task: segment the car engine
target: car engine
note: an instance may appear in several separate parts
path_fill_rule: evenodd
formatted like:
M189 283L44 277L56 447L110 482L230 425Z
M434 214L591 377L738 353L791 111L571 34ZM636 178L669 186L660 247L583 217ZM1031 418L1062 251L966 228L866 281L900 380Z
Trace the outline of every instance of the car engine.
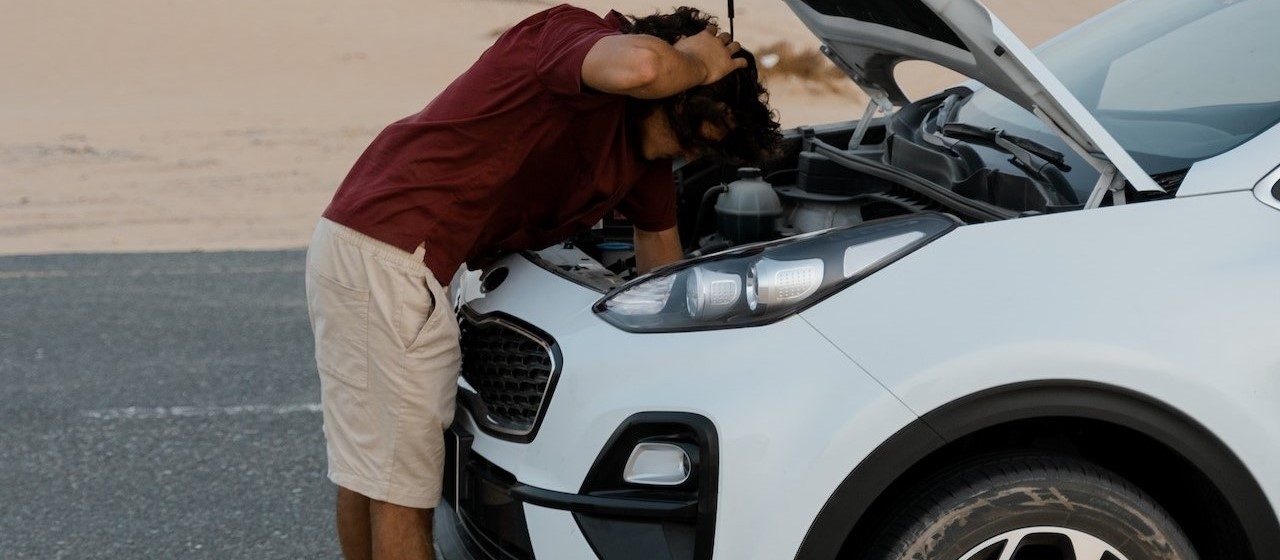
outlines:
M675 172L678 197L678 225L687 258L697 257L741 245L861 223L862 221L943 208L899 187L894 182L855 170L815 151L809 144L816 140L847 143L854 130L850 123L817 128L804 128L789 132L780 155L759 168L738 168L697 161L680 166ZM636 276L631 225L619 216L607 218L594 229L531 255L542 265L569 273L572 278L605 290ZM884 136L884 126L872 126L866 136L866 156L874 159Z
M1078 157L999 130L950 123L967 89L954 88L903 107L890 115L861 122L853 121L787 130L777 156L756 168L740 168L703 160L687 162L675 168L679 232L686 257L693 258L751 243L783 238L877 219L929 211L948 213L969 224L1041 214L1078 210L1098 175L1086 165L1078 165ZM561 244L529 255L538 263L604 291L636 276L631 224L614 215L594 228Z

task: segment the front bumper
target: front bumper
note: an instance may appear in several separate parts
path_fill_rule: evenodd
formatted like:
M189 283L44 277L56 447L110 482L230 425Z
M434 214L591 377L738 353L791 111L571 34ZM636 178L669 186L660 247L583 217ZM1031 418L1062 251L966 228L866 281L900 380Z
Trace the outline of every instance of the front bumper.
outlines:
M535 557L524 509L526 505L570 513L595 555L608 558L710 558L714 532L717 470L717 443L714 427L704 417L688 414L641 413L624 422L598 457L590 475L579 493L558 492L521 483L511 474L471 451L473 436L459 424L450 428L447 438L444 501L434 514L438 542L445 559L527 559ZM639 486L622 481L620 474L632 448L639 442L657 440L687 443L692 460L690 479L679 485L661 488Z
M467 547L467 543L460 533L460 528L457 523L456 514L451 506L446 503L441 503L434 510L434 517L433 522L435 543L437 551L437 557L441 560L481 560L481 558L474 555Z
M600 295L557 276L521 258L512 257L497 264L510 269L504 283L486 292L460 292L468 308L477 316L503 316L537 328L558 346L563 358L553 389L548 393L537 430L524 442L477 423L474 411L460 398L455 424L472 435L471 453L509 474L511 483L553 492L560 497L588 494L601 456L627 422L638 414L695 414L714 426L718 438L714 528L714 558L768 559L793 557L817 512L849 470L892 433L916 418L798 315L763 327L683 333L640 334L624 332L602 321L590 309ZM509 488L494 495L517 504L523 518L519 532L526 534L535 558L562 560L615 558L594 548L590 532L640 528L630 518L594 524L587 513L531 499L520 501ZM644 529L653 536L667 531L659 524Z

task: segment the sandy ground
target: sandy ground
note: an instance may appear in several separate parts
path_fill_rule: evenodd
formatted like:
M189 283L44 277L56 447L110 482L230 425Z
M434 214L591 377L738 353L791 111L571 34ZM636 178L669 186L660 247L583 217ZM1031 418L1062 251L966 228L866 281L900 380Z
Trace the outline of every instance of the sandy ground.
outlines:
M7 0L0 23L0 231L0 254L67 252L252 249L298 247L306 244L315 219L354 160L384 124L418 110L484 50L499 31L552 3L538 0L107 0ZM846 120L861 112L860 96L851 89L788 80L770 82L773 102L785 125ZM988 5L1028 43L1033 45L1115 3L1111 0L1044 2L1040 0L989 0ZM737 0L737 35L749 49L784 41L811 50L818 44L780 0ZM923 95L955 81L955 76L919 65L905 70L909 93ZM643 15L669 5L635 0L591 1L578 3L601 14L611 9ZM722 1L688 3L721 14Z

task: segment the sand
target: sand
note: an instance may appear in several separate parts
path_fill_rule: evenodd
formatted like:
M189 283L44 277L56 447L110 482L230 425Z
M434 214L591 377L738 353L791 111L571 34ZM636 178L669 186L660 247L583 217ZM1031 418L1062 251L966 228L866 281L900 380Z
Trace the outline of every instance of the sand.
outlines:
M0 254L111 251L175 251L304 247L317 217L354 160L383 125L418 110L483 51L499 31L552 4L535 0L220 0L63 0L9 2L0 24L0 240ZM773 103L786 126L857 118L862 98L851 86L807 83L785 78L770 81ZM993 0L987 4L1028 43L1033 45L1113 4L1116 0L1086 0L1068 3L1033 0ZM737 35L748 49L784 41L803 50L818 44L781 1L738 0ZM918 67L906 70L909 94L924 95L958 80L949 73ZM592 11L646 14L668 5L624 0L579 2ZM689 2L715 13L723 13L722 2Z

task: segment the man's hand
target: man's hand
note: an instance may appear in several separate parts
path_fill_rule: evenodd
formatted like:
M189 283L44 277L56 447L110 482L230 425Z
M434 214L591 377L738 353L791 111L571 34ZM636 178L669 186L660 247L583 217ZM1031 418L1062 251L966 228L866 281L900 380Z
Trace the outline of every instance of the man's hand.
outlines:
M642 274L664 265L679 261L683 258L683 252L677 228L673 227L666 230L655 232L644 231L637 228L634 233L636 263L637 273Z
M745 68L747 60L731 57L742 47L712 25L701 33L679 39L674 46L657 37L639 34L607 36L599 40L588 52L583 62L582 77L584 84L598 91L647 99L659 99L677 94L697 85L715 83L737 68Z
M707 85L718 81L737 69L746 67L747 59L731 57L741 49L740 43L732 40L728 33L720 33L716 25L708 25L704 31L695 35L681 38L674 45L675 50L701 63L705 72L705 76L699 85Z

